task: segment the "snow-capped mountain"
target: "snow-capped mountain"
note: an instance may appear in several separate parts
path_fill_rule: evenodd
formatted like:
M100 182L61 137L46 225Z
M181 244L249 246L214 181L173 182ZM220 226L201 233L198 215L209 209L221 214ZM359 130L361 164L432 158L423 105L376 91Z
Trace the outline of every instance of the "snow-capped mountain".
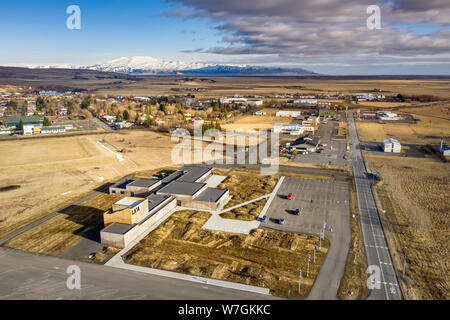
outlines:
M84 68L100 71L104 71L126 73L167 73L191 69L199 69L208 66L207 64L197 63L187 63L179 61L169 61L157 59L149 56L135 56L131 57L123 57L109 61L105 63L86 67Z
M52 69L56 68L71 69L84 69L107 72L113 72L129 74L157 74L210 75L272 75L283 74L287 75L310 74L314 74L314 72L299 68L255 66L247 65L215 64L208 64L192 62L170 61L162 60L147 56L135 56L131 57L123 57L111 60L105 63L88 66L78 66L70 64L64 64L42 65L35 64L21 65L22 67L26 67L34 69Z

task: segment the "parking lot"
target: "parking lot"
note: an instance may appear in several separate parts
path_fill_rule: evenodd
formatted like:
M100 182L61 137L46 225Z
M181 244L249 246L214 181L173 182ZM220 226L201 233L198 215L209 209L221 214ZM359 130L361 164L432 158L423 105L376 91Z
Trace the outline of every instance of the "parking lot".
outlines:
M318 234L323 225L323 221L326 221L327 226L333 226L333 232L337 232L344 228L345 222L348 224L349 206L349 198L348 183L343 181L319 180L305 179L289 177L285 177L284 181L269 208L267 212L267 221L260 227L274 228L278 230L289 231L300 233ZM285 218L285 225L278 224L278 220L282 217ZM293 193L292 200L287 200L286 197L289 193ZM297 217L294 212L299 207L300 213Z
M301 163L308 163L324 165L333 165L344 166L348 164L348 161L344 158L346 153L346 142L342 141L332 140L333 131L334 131L338 124L337 122L333 121L329 121L320 125L319 129L316 135L320 139L320 143L326 145L321 153L299 154L294 157L294 162Z
M349 202L349 196L348 181L317 180L286 177L285 178L266 214L266 222L260 224L260 228L273 229L283 231L319 235L325 220L326 224L325 238L330 239L330 246L327 257L309 297L313 299L335 299L340 282L344 272L347 255L350 245L351 236ZM282 216L285 220L285 224L279 224L278 222ZM288 193L292 193L292 200L285 199ZM300 214L294 216L294 212L299 207Z

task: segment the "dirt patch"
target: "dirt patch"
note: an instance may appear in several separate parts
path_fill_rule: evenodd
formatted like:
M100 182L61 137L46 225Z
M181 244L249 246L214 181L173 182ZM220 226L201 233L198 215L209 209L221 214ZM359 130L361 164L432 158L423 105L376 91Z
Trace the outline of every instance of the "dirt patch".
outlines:
M304 235L268 230L256 229L249 235L236 234L200 229L210 216L207 212L181 211L175 213L166 221L126 254L123 259L127 263L193 275L269 288L272 294L279 296L287 297L290 289L290 298L303 298L308 294L323 262L329 246L329 241L322 241L322 249L317 252L315 265L311 263L309 277L306 277L307 261L307 254L313 252L314 242L319 240L317 236ZM298 291L300 267L303 271L302 287L299 295Z

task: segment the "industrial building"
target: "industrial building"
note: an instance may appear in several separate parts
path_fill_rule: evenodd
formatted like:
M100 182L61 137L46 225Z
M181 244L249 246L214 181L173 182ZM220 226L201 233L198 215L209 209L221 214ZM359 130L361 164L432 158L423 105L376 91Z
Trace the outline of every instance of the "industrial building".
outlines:
M320 140L316 137L310 136L312 135L307 135L307 136L300 138L295 141L290 145L291 151L298 151L304 153L312 153L317 151L317 148L320 142Z
M120 247L124 247L150 227L178 205L190 208L200 208L210 210L216 210L224 206L230 199L229 190L209 187L206 180L214 172L212 167L183 166L165 178L160 180L139 178L134 180L128 180L112 185L109 189L110 194L125 195L122 199L113 204L111 209L103 214L105 228L101 232L101 243Z
M392 139L387 139L383 141L382 146L383 151L386 152L400 153L401 151L401 145L398 140L394 139L390 138Z

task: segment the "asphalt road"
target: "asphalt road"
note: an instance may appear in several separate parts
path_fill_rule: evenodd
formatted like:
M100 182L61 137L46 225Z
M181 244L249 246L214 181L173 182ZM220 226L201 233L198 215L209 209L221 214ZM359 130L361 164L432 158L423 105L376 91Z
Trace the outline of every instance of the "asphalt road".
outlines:
M326 224L325 238L330 239L330 247L325 261L320 270L313 287L307 299L316 300L328 300L337 299L337 292L345 269L347 254L350 246L351 236L349 206L349 191L347 182L338 181L303 179L289 177L285 177L283 183L278 191L267 212L267 222L261 224L259 228L264 228L297 233L318 235L323 226L324 220ZM280 217L285 217L285 224L281 225L277 223ZM290 192L294 194L292 200L286 200L286 195ZM297 216L292 214L297 207L302 212ZM331 233L330 226L334 229Z
M367 258L368 266L378 266L380 271L379 288L375 287L369 295L369 299L382 300L393 300L402 298L396 275L392 263L390 252L388 247L371 188L372 178L368 175L361 152L361 148L357 134L353 115L350 111L348 114L349 124L349 135L351 146L351 155L357 195L360 218Z
M151 299L187 299L198 300L219 299L242 300L267 299L276 299L271 296L187 281L163 277L94 264L66 260L58 258L38 255L10 249L0 248L0 300L10 299L65 300L100 300L107 299L116 300ZM69 265L75 265L80 267L81 289L69 290L66 285L69 275L66 271Z

